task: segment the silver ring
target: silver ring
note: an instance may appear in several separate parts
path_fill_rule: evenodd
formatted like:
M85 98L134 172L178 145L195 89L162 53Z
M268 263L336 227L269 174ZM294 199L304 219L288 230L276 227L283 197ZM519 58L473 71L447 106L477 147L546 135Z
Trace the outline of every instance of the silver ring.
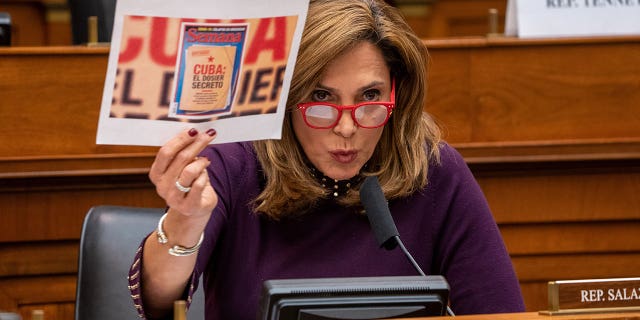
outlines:
M178 190L184 193L188 193L191 189L191 187L186 187L180 184L178 180L176 180L175 185Z

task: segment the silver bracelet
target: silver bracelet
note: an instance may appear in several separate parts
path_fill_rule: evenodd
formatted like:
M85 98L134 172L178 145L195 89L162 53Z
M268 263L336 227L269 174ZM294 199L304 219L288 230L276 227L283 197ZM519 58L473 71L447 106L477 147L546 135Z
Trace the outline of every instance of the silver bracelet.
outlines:
M204 237L204 232L202 232L199 239L198 243L192 247L188 248L179 245L175 245L168 250L169 254L174 255L172 256L182 257L191 255L197 252L201 245L203 241ZM165 213L158 222L157 230L156 230L158 242L161 244L165 244L169 241L163 230L163 223L168 213Z

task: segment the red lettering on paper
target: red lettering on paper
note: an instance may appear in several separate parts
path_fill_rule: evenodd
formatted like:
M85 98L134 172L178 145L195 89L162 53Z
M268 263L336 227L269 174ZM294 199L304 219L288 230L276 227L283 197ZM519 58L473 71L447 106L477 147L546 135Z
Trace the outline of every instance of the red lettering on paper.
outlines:
M120 51L119 59L119 63L126 63L132 61L139 56L142 49L144 39L141 37L129 37L121 43L126 43L125 50ZM141 20L146 20L146 17L140 16L130 16L132 21L136 20L140 21Z
M165 66L171 66L175 65L177 52L172 52L166 55L166 45L168 26L168 19L164 18L154 17L152 19L150 51L150 58L157 64ZM181 22L195 22L195 19L181 19Z
M287 31L286 26L286 17L275 17L268 19L261 19L256 31L255 36L249 47L245 60L245 63L249 64L256 63L259 55L262 51L271 51L272 55L273 61L285 60L286 47L286 43L285 43ZM270 27L274 27L271 39L266 37Z
M195 64L194 66L193 73L196 74L224 74L224 69L222 65L210 64Z
M203 42L216 43L220 42L229 43L236 43L242 41L242 33L209 32L199 33L196 28L190 28L187 32L188 37L187 40L189 42Z

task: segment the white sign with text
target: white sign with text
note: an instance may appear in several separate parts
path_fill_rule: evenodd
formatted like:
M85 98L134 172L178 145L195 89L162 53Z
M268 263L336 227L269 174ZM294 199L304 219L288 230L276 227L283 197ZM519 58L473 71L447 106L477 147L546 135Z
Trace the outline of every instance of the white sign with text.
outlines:
M629 35L640 35L640 0L508 0L505 27L505 35L527 38L592 36Z

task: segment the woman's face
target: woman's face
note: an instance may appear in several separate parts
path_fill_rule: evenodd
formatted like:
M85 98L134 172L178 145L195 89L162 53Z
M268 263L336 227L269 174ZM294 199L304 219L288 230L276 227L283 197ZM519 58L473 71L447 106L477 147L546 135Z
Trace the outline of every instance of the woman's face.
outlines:
M363 165L370 159L381 136L384 127L370 129L358 127L351 116L351 110L346 109L339 116L339 121L335 127L327 129L318 129L309 127L305 122L301 110L294 110L292 117L293 129L306 155L313 165L328 177L339 180L348 179L358 174ZM305 102L312 101L321 101L339 105L352 105L363 102L372 101L380 101L387 102L391 100L390 94L391 90L390 71L379 48L368 42L361 42L332 61L322 75L319 83Z

